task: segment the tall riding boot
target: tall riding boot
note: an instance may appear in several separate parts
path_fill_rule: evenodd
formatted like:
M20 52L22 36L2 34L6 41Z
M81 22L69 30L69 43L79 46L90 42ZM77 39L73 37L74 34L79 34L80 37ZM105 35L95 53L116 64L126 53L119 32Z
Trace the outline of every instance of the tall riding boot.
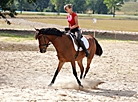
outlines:
M86 57L90 56L89 55L89 53L84 44L82 40L78 40L78 42L80 46L80 48L81 46L83 50L86 54Z

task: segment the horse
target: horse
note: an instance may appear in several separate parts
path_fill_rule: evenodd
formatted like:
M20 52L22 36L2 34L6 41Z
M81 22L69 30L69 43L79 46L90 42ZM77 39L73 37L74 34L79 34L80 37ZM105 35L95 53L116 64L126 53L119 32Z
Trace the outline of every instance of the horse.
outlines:
M80 80L79 79L77 75L75 62L76 60L80 68L81 73L80 78L80 79L85 78L87 73L90 68L90 65L92 60L94 56L94 54L101 56L103 52L101 47L98 42L93 36L89 34L90 35L83 35L88 41L90 46L89 46L88 50L90 54L87 58L87 65L84 76L83 77L84 69L82 61L85 56L85 55L84 51L80 51L76 59L75 58L76 52L74 48L73 43L71 39L70 35L67 34L63 31L61 31L55 28L44 28L40 29L34 29L36 30L35 37L36 41L38 38L40 52L43 53L45 53L47 49L48 46L52 43L55 48L57 52L57 56L59 61L58 66L56 70L52 80L49 86L51 86L53 85L58 74L62 67L65 62L70 62L72 66L73 73L80 87L83 87Z

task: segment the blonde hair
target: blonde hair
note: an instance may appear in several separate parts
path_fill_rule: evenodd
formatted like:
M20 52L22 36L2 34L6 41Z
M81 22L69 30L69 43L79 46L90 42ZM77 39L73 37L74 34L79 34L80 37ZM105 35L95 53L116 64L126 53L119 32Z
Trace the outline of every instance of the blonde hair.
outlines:
M66 10L67 6L69 9L72 8L73 5L71 4L67 4L64 6L64 10Z

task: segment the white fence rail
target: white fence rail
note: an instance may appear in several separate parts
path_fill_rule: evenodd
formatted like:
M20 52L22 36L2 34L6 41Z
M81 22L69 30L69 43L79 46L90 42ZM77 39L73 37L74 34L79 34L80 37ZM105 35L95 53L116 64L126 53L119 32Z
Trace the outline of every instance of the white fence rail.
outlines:
M77 15L81 15L90 16L108 16L112 17L114 15L109 14L85 14L77 13ZM34 12L26 11L22 11L22 13L29 13L36 14L34 13L39 14L57 14L57 12ZM115 15L117 17L133 17L137 18L138 16L130 15ZM59 13L62 14L67 15L67 13ZM15 12L19 12L21 11L17 11Z
M82 30L82 32L104 32L115 33L128 34L138 34L138 32L134 32L124 31L118 31L104 30ZM0 30L8 30L6 31L14 30L18 30L25 31L23 30L31 31L35 31L35 29L18 29L14 28L16 29L10 28L0 28ZM63 31L63 29L59 29L62 31Z

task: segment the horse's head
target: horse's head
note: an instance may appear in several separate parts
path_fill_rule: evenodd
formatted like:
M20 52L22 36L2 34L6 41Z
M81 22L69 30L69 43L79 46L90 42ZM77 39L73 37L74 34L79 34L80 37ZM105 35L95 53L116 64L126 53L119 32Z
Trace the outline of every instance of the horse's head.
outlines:
M54 42L54 41L58 36L62 37L63 32L62 32L59 30L55 28L41 28L43 29L38 30L40 29L34 29L36 30L35 37L36 41L38 38L39 44L39 48L41 53L45 53L47 48L50 44Z
M40 52L43 53L45 53L47 48L49 44L49 40L44 33L43 35L41 31L42 30L36 29L34 30L36 30L35 37L36 41L38 38Z

